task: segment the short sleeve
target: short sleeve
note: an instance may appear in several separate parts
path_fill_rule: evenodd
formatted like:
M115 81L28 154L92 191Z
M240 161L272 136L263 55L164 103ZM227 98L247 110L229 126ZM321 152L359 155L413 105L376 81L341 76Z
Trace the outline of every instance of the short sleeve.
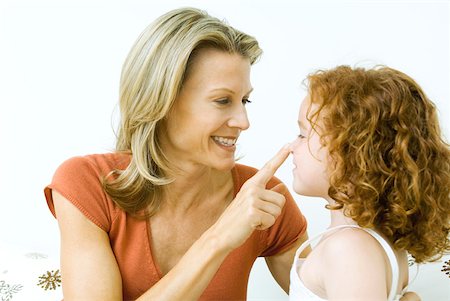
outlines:
M53 215L57 218L52 197L52 190L55 190L63 196L74 205L91 221L96 225L105 231L109 233L114 214L114 205L110 199L106 196L101 183L101 172L99 167L87 157L75 157L66 161L59 166L54 175L51 184L44 188L44 192L48 206Z
M307 226L307 222L286 186L284 197L287 199L280 215L277 219L273 226L266 230L262 233L265 241L265 248L260 256L266 257L281 253L287 249L302 235L306 232ZM282 183L275 177L268 183L267 187L269 188L273 187L279 183Z

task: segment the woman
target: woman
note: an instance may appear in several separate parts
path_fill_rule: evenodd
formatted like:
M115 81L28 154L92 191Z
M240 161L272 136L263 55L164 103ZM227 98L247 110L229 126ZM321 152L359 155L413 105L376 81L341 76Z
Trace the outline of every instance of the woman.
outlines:
M306 241L298 250L291 273L290 300L398 300L408 284L408 268L406 252L410 253L418 263L436 260L450 250L449 232L450 228L450 147L442 140L435 107L415 81L405 74L391 68L383 67L368 70L341 66L327 71L319 71L308 77L309 87L307 96L301 106L298 119L300 134L291 147L294 158L294 190L299 194L324 198L328 203L326 208L330 210L330 228L310 241ZM321 239L306 259L300 259L298 254L314 240Z
M235 163L235 144L241 132L249 127L246 110L252 88L250 81L250 67L262 53L255 39L198 10L188 8L171 11L162 16L143 32L131 50L123 67L120 91L121 122L118 134L116 152L77 157L68 160L59 167L45 193L49 207L58 220L61 234L61 265L64 299L69 300L241 300L246 298L247 281L252 264L258 256L265 257L269 268L281 287L287 292L289 284L289 271L295 251L306 238L306 221L287 190L273 174L289 154L289 149L285 147L260 171Z

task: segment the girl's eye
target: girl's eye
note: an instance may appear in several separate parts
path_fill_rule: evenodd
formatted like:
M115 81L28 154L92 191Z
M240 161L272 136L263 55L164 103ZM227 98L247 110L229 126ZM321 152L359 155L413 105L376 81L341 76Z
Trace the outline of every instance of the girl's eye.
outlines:
M242 103L245 105L253 102L251 101L247 98L248 99L244 99L243 98Z

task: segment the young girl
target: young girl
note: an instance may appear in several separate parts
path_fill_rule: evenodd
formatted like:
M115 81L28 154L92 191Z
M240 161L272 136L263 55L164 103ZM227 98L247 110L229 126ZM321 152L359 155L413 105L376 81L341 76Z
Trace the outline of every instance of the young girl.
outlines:
M407 251L418 263L436 260L450 250L449 236L450 204L450 149L441 137L435 107L415 81L403 73L387 67L380 67L368 70L341 66L332 70L316 72L308 77L309 92L301 106L298 119L300 134L291 147L294 158L294 191L302 195L320 197L327 200L326 208L330 210L331 222L328 230L307 241L298 249L291 272L290 300L398 300L408 283ZM318 243L306 259L301 259L301 254L316 239Z

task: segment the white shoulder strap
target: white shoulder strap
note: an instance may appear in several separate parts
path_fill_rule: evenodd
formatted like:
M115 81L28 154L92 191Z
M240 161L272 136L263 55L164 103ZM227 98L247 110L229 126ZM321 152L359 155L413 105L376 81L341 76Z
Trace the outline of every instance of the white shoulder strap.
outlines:
M393 250L386 240L373 230L372 229L362 228L363 229L374 237L378 241L385 251L388 257L391 266L392 276L391 289L388 298L388 300L395 300L397 293L396 295L398 285L399 277L399 267L397 259Z
M365 228L355 225L340 225L326 230L307 240L302 244L296 252L294 260L294 264L298 260L299 256L308 245L319 239L324 235L331 232L344 228L356 228L361 229L365 231L370 234L378 241L385 251L388 257L391 266L392 276L391 290L388 296L388 301L395 300L398 283L399 275L399 268L397 259L391 247L378 233L373 230Z

